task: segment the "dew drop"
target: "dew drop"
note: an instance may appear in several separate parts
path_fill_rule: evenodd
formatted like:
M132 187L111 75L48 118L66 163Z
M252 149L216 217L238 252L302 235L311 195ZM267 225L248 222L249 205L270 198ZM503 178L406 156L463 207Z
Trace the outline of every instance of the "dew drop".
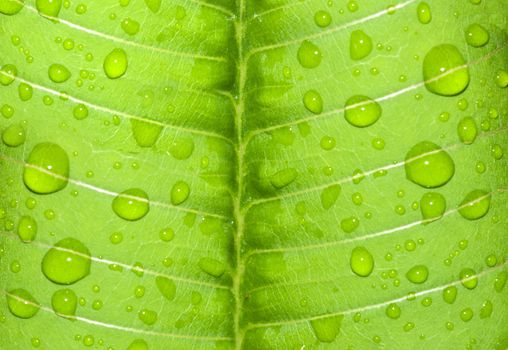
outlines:
M469 289L473 289L477 286L478 282L478 278L476 277L476 273L473 269L469 268L466 268L462 269L459 275L462 284L465 288Z
M71 74L69 70L64 66L60 64L54 63L56 64L51 64L48 70L48 75L51 80L56 83L62 83L68 80L71 76Z
M88 115L89 111L87 106L83 104L77 104L73 110L73 115L75 119L80 120L81 120L85 119Z
M279 171L271 176L270 177L270 184L277 189L281 189L287 186L292 183L296 179L298 174L295 168L288 168L283 170Z
M144 340L140 339L136 339L131 343L127 349L128 350L149 350L149 348L147 344Z
M309 41L303 41L298 50L297 57L300 64L305 68L315 68L320 65L322 59L322 55L320 49L314 44Z
M331 150L335 147L336 143L336 142L335 138L329 136L325 136L321 139L320 144L320 145L322 149L327 151Z
M306 109L315 114L319 114L322 113L323 109L323 101L321 96L317 91L313 90L310 90L305 93L303 100L304 105Z
M159 291L163 296L165 298L170 301L174 299L176 295L176 285L174 281L166 277L161 276L157 276L155 280L157 288Z
M9 147L16 147L21 145L25 142L26 138L26 134L25 129L22 125L18 124L13 124L4 130L2 134L2 140L5 145Z
M138 312L138 318L145 324L150 326L156 323L157 321L158 316L156 312L152 310L147 309L143 309Z
M52 297L51 303L53 309L56 314L62 317L67 317L72 319L75 314L77 307L77 298L76 293L69 289L61 289L56 291L55 291Z
M504 70L497 70L495 78L496 85L500 88L504 88L508 87L508 72Z
M162 125L152 122L145 121L143 120L131 119L131 125L134 138L138 146L146 148L151 147L156 143L162 131Z
M148 8L154 13L157 13L159 10L161 6L161 1L163 0L145 0L145 3Z
M475 140L477 136L478 130L475 121L472 117L463 117L459 122L457 127L457 131L460 141L465 144L472 144Z
M417 15L419 22L423 24L427 24L431 22L432 18L431 10L429 4L425 2L421 2L418 4L417 11Z
M469 83L469 73L464 58L458 49L454 46L450 44L443 44L433 47L426 55L423 62L423 78L427 89L431 92L439 95L448 96L454 96L464 91L467 87Z
M358 227L360 223L359 219L357 217L353 216L341 220L341 221L340 225L342 230L347 233L351 233L355 231Z
M37 224L35 220L30 216L22 216L19 221L18 226L17 233L19 237L22 241L26 243L31 242L34 240L37 233Z
M170 199L172 204L175 205L179 205L186 201L188 198L190 194L190 188L188 184L186 182L182 181L177 181L173 186L171 190Z
M481 190L473 190L466 195L464 199L461 203L459 207L459 211L460 215L466 219L471 220L476 220L481 218L487 214L490 208L491 196L488 192Z
M449 286L443 290L443 299L446 303L451 304L452 304L455 302L457 295L457 288L454 286Z
M406 278L411 282L416 284L420 284L425 282L427 280L429 272L427 267L423 265L417 265L413 267L406 273Z
M315 319L310 321L313 330L316 337L319 341L329 343L333 342L336 338L340 331L341 325L343 318L342 314L338 316L330 317Z
M59 145L47 142L37 144L32 150L28 157L24 170L23 179L26 186L33 192L41 194L48 194L64 189L68 182L69 172L69 159L67 154Z
M162 230L159 232L159 237L162 241L167 242L172 241L174 238L174 232L171 228L167 228Z
M314 16L314 20L317 26L324 28L330 25L332 19L330 13L326 11L317 11Z
M399 318L401 314L401 310L399 306L395 303L392 303L388 305L385 311L386 315L390 318L393 319L397 319Z
M58 17L59 14L62 6L62 0L36 0L36 7L40 15L44 16L53 17Z
M135 35L139 32L140 26L139 22L136 21L130 18L125 18L121 23L121 27L125 33L131 36Z
M500 272L500 274L499 272L494 281L494 288L496 292L501 293L503 290L505 286L508 279L508 272L504 271Z
M439 146L429 141L423 141L412 147L405 157L405 169L407 179L423 187L430 188L440 187L445 184L453 177L455 170L455 165L450 155Z
M373 46L371 37L367 35L364 31L360 30L356 30L351 33L350 42L350 55L351 59L356 60L360 60L368 56L372 52Z
M339 185L332 185L322 190L321 195L321 203L324 209L327 210L331 208L336 202L339 195L341 191L341 186Z
M9 85L14 81L17 74L17 69L14 65L10 64L4 64L0 70L0 84L4 85L5 86Z
M119 78L125 74L127 70L128 65L127 54L122 48L116 48L110 52L105 58L103 64L103 68L106 75L111 79L115 79Z
M426 223L436 220L442 217L446 209L446 201L444 197L440 193L432 192L428 192L423 195L420 201L420 208L423 219Z
M25 83L20 83L18 87L18 92L19 98L23 101L27 101L31 99L33 95L33 87Z
M490 36L488 32L484 27L476 23L469 25L465 31L465 35L466 41L470 46L478 48L484 46L489 42Z
M142 190L137 188L133 188L125 191L116 196L112 203L112 208L115 213L121 218L131 221L135 221L141 219L148 213L149 209L149 202L148 195Z
M2 0L4 1L0 1L0 13L4 14L5 15L12 15L16 14L21 11L24 5L24 3L17 0Z
M19 288L12 290L7 293L7 302L9 310L14 316L25 319L28 319L34 316L39 311L40 307L37 301L29 292L24 289Z
M192 154L194 150L194 142L192 138L186 137L179 137L175 138L169 148L170 153L175 159L182 160L188 159Z
M461 309L460 316L461 320L465 322L469 322L473 317L473 310L470 308L466 308L462 310Z
M347 100L345 107L345 119L352 125L358 127L365 127L369 126L373 124L380 118L382 111L381 106L375 101L366 96L359 95L355 95Z
M372 254L364 247L355 247L352 251L350 259L350 266L352 271L357 275L361 277L365 277L369 276L372 272L374 267L374 260Z
M76 282L87 276L90 272L91 260L90 252L86 246L78 240L69 237L59 241L47 252L42 261L41 267L44 274L48 279L58 284L63 284L68 285Z
M493 305L491 301L487 300L483 302L481 307L480 310L480 319L482 319L489 318L491 315L493 311Z
M198 265L201 270L210 275L217 278L223 275L226 269L226 267L224 263L216 259L209 257L204 257L199 260Z

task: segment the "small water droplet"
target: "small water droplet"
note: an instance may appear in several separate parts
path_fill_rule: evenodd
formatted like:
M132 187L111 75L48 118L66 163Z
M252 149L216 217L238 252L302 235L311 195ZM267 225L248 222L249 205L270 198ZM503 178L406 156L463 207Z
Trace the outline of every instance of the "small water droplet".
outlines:
M399 306L395 303L392 303L388 305L385 311L386 315L390 318L393 319L397 319L399 318L401 314L401 310Z
M105 58L103 64L103 68L106 75L111 79L118 79L126 73L128 66L127 54L122 48L116 48L110 52Z
M428 268L424 265L417 265L413 267L406 273L406 278L411 282L416 284L420 284L425 282L427 280L429 272L428 273Z
M61 64L54 63L56 64L50 64L48 71L48 75L51 80L56 83L62 83L66 81L71 77L71 73L66 67Z
M423 220L427 223L438 219L442 217L446 209L446 201L444 197L440 193L432 192L428 192L423 195L420 201L420 209L422 214Z
M308 90L305 94L303 99L304 105L309 111L315 114L319 114L322 113L323 109L323 101L321 96L317 91L313 90Z
M473 269L469 268L466 268L462 269L459 275L462 284L465 288L469 289L473 289L477 286L478 282L478 278L476 277L476 273Z
M340 331L341 325L343 318L342 314L338 316L330 317L315 319L310 321L313 330L316 337L319 341L329 343L333 342L336 338Z
M18 226L17 232L19 237L22 241L26 243L31 242L34 240L37 233L37 224L35 220L30 216L22 216L19 221Z
M179 205L186 201L188 198L190 194L190 188L188 184L186 182L182 181L177 181L173 186L171 190L170 199L172 204L175 205Z
M124 31L128 35L132 36L138 33L140 28L140 23L130 18L125 18L121 23L121 27Z
M36 7L40 15L50 17L58 17L59 14L62 6L62 0L36 0Z
M374 260L372 254L364 247L355 247L352 251L350 259L350 266L352 271L357 275L361 277L365 277L369 276L372 272L374 267Z
M417 15L419 22L423 24L427 24L431 22L432 18L431 10L429 4L425 2L421 2L418 4L417 11Z
M476 23L468 26L466 30L465 29L465 34L466 42L473 47L480 47L484 46L489 42L490 36L487 30L482 26Z
M21 124L13 124L5 129L2 134L2 140L5 145L9 147L17 147L21 145L25 142L26 138L26 134L25 129Z
M309 41L305 40L299 47L297 55L299 63L305 68L315 68L320 65L322 59L322 55L320 49L314 44Z
M322 28L324 28L330 25L332 19L330 13L326 11L321 10L321 11L316 12L314 16L314 20L316 24L317 25Z
M155 311L147 309L143 309L138 312L138 318L145 324L150 326L156 323L157 321L158 315Z
M355 30L351 33L350 42L350 55L351 59L356 60L360 60L368 56L372 52L373 46L371 37L361 30Z

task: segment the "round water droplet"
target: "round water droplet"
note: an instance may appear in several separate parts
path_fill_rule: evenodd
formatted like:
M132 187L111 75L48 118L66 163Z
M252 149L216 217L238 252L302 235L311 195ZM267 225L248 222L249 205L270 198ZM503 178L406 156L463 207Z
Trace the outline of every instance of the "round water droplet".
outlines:
M455 170L455 165L450 155L439 146L429 141L423 141L412 147L405 157L405 169L407 179L423 187L430 188L440 187L448 182L453 177Z
M175 138L169 148L170 153L175 159L182 160L188 159L192 154L194 150L194 141L189 137L179 137Z
M461 216L469 220L476 220L481 218L487 214L490 208L491 196L488 192L481 190L473 190L466 195L464 199L461 203L459 207L459 212Z
M470 321L473 317L473 310L470 308L466 308L462 310L461 309L460 316L461 320L465 322L466 322Z
M35 193L44 194L52 193L63 189L68 184L69 170L69 159L67 153L59 146L55 144L47 142L36 145L32 150L28 157L24 170L23 179L26 186Z
M355 95L348 99L345 105L345 119L352 125L358 127L365 127L369 126L373 124L380 118L382 111L381 106L375 101L366 96L359 95Z
M14 81L17 74L17 69L14 65L10 64L4 64L0 70L0 84L5 85L5 86L9 85Z
M20 83L20 84L18 87L18 92L19 98L23 101L27 101L31 99L33 94L33 87L25 83Z
M76 105L73 111L73 115L75 119L80 120L81 120L85 119L88 115L89 111L87 106L83 104L80 104Z
M13 15L19 12L23 8L24 4L22 1L16 0L4 0L0 1L0 13L6 15Z
M62 289L55 291L52 297L51 302L54 312L58 315L62 317L73 318L76 312L78 299L74 291L67 289Z
M321 96L317 91L313 90L310 90L305 93L303 100L305 108L314 114L318 114L322 113L323 109L323 101Z
M189 196L190 192L190 188L188 184L186 182L182 181L177 181L173 186L171 190L170 198L171 202L173 205L177 205L181 204L187 200Z
M451 304L452 304L455 302L457 295L457 288L454 286L449 286L443 290L443 299L446 303Z
M417 265L413 267L406 273L406 278L411 282L416 284L420 284L425 282L427 280L429 272L427 267L423 265Z
M373 257L369 251L364 247L355 247L352 251L350 259L350 266L352 271L357 275L361 277L365 277L369 276L372 272L374 267L374 261Z
M420 208L422 215L424 221L429 222L438 219L442 217L446 209L446 201L444 197L440 194L435 192L428 192L421 197L420 204Z
M39 12L40 15L45 16L52 17L56 17L58 16L62 6L62 0L36 0L36 7Z
M48 75L50 79L56 83L62 83L68 80L71 76L71 74L69 70L64 66L60 64L51 64L48 70Z
M125 74L128 66L127 54L122 48L116 48L110 52L105 58L103 64L103 68L106 75L111 79L115 79L119 78Z
M149 209L149 202L148 195L142 190L137 188L133 188L125 191L116 196L112 203L112 208L115 213L120 217L126 220L134 221L142 218L148 213Z
M28 319L34 316L39 311L40 307L37 301L29 292L24 289L13 289L7 293L7 302L9 310L14 316L25 319Z
M461 280L461 282L464 287L468 289L473 289L477 286L478 282L478 278L476 277L476 273L473 269L469 268L465 268L463 269L462 269L459 276Z
M155 311L146 309L143 309L139 311L138 316L141 321L145 324L150 326L156 323L157 321L158 315Z
M393 303L392 303L388 305L385 311L386 315L390 318L393 319L397 319L399 318L401 314L401 310L399 306L397 304Z
M320 64L322 59L322 55L320 49L314 44L309 41L305 40L299 47L297 55L299 63L305 68L316 68Z
M18 226L17 232L19 237L22 241L26 243L31 242L34 240L37 233L37 224L35 220L30 216L22 216L19 221Z
M168 242L173 240L174 236L174 232L171 228L167 228L162 230L159 232L159 238L163 241Z
M505 88L508 87L508 72L504 70L499 70L496 72L495 81L497 86L501 88Z
M332 19L330 13L326 11L319 11L315 13L314 20L316 24L317 25L322 28L324 28L330 25Z
M25 130L23 126L19 124L13 124L3 131L2 136L2 140L5 145L11 147L16 147L24 143L26 139L26 135Z
M328 151L331 150L335 147L336 143L336 142L335 138L329 136L325 136L321 139L320 144L321 148Z
M76 282L87 276L90 272L91 258L88 248L79 241L73 238L68 237L56 243L54 247L47 252L42 261L42 271L48 279L58 284L71 284Z
M356 30L351 33L350 42L350 55L351 59L356 60L360 60L368 56L372 52L373 46L371 37L367 35L364 31L360 30Z
M139 32L140 26L139 22L136 21L130 18L125 18L121 23L121 27L125 33L131 36L135 35Z
M210 275L217 278L223 275L226 269L226 265L222 262L216 259L209 257L203 257L205 258L201 258L198 262L198 265L201 270Z
M439 95L448 96L454 96L464 91L467 87L469 83L469 75L468 68L462 55L456 47L450 44L443 44L433 47L426 55L423 62L423 78L427 89L431 92Z
M475 140L477 136L478 131L477 128L475 121L472 117L465 117L460 120L457 127L457 132L460 140L465 144L472 144Z
M147 344L144 340L138 339L136 339L131 343L127 349L128 350L149 350L149 348Z
M340 225L342 230L347 233L351 233L357 229L360 223L359 219L357 217L353 216L352 216L341 220L341 221Z
M270 184L277 189L281 189L291 184L297 178L298 174L295 168L289 168L279 171L271 176L270 177Z
M427 24L431 22L432 18L431 10L429 4L425 2L421 2L418 4L417 11L417 15L419 22L423 24Z
M489 42L490 36L488 32L484 27L480 25L475 23L467 27L465 34L466 42L470 45L474 47L480 47L484 46Z

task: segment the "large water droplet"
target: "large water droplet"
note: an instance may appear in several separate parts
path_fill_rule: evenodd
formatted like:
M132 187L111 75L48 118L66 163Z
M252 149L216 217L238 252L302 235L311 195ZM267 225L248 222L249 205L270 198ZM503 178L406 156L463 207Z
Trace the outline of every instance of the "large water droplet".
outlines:
M309 41L304 40L298 50L297 56L300 63L304 68L316 68L320 64L322 59L322 55L320 49L314 44Z
M34 147L28 157L24 170L23 179L26 186L33 192L43 194L53 193L62 189L67 185L69 174L69 159L67 153L59 145L47 142L38 144Z
M58 16L62 6L62 0L36 0L36 7L39 12L40 15L45 16L52 17L56 17Z
M0 2L0 13L4 14L5 15L13 15L19 12L23 8L24 4L22 1L16 0L3 0L1 1Z
M469 75L468 68L462 55L456 47L450 44L443 44L434 47L428 52L423 61L423 77L427 89L431 92L439 95L448 96L454 96L464 91L469 83Z
M406 278L411 282L416 284L420 284L425 282L427 280L429 272L427 267L423 265L417 265L413 267L406 273Z
M37 233L37 224L35 220L30 216L22 216L19 221L18 226L17 232L19 237L22 241L26 243L31 242L33 241Z
M337 316L315 319L310 321L313 330L316 336L319 341L328 343L333 342L336 338L340 331L341 325L343 319L342 315Z
M469 25L465 32L465 37L468 44L474 47L480 47L484 46L489 42L490 36L488 32L484 27L476 23Z
M122 48L116 48L110 52L105 58L103 64L103 68L106 75L111 79L115 79L119 78L125 74L128 66L127 54Z
M64 66L60 64L51 64L48 70L48 75L51 80L56 83L62 83L68 80L71 76L71 72Z
M359 95L355 95L350 98L346 101L345 108L345 119L352 125L358 127L365 127L369 126L373 124L380 118L382 111L381 106L375 101L366 96Z
M446 201L444 197L440 193L432 192L428 192L423 195L420 201L420 208L423 218L427 223L431 221L436 220L442 217L446 209Z
M356 60L360 60L368 56L372 52L373 46L371 37L367 35L364 31L360 30L356 30L351 33L350 44L350 55L351 59Z
M5 86L9 85L14 81L17 74L17 68L12 64L4 64L0 70L0 84L5 85Z
M424 141L413 146L407 154L405 160L405 169L407 179L421 186L428 188L432 188L439 187L447 183L453 177L455 170L455 166L453 160L448 153L439 146L429 141Z
M147 214L149 210L149 204L148 195L142 190L137 188L133 188L125 191L116 196L112 203L112 208L115 213L116 214L123 219L132 221L139 220Z
M74 291L67 289L62 289L55 291L52 297L51 301L52 307L56 314L62 317L72 319L76 312L78 299Z
M373 257L369 251L364 247L355 247L352 251L350 259L350 266L352 271L358 276L365 277L369 276L372 272L374 267L374 261Z
M466 195L464 199L461 203L459 207L459 212L461 216L469 220L476 220L481 218L486 215L490 208L491 196L488 192L481 190L473 190Z
M182 181L177 181L173 186L171 190L170 198L171 202L173 205L177 205L181 204L187 200L190 194L190 188L188 184L186 182Z
M40 307L37 301L29 292L24 289L21 288L12 290L7 293L7 301L8 307L11 313L15 316L20 318L27 319L33 317L38 312Z
M42 261L42 271L48 279L58 284L71 284L76 282L87 276L90 272L91 260L91 256L87 247L82 243L74 238L68 237L56 243L54 247L47 252Z

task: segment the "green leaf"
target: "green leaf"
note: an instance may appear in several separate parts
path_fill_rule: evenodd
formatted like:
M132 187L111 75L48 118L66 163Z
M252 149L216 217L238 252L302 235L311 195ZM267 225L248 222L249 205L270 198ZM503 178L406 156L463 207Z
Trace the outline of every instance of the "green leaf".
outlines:
M504 0L389 0L144 0L0 0L0 348L9 350L94 348L114 350L201 349L507 349L508 295L505 287L508 277L508 160L508 2Z

